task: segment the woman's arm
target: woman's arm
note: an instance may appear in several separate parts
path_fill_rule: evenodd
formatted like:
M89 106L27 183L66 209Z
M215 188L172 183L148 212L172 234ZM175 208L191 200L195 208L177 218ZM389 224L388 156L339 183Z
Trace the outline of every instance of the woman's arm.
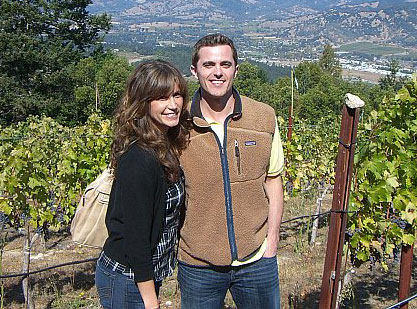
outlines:
M133 146L128 152L123 155L118 165L118 169L116 179L119 183L118 193L115 201L123 210L123 225L124 253L134 273L135 280L141 293L143 300L153 305L157 303L157 299L153 279L153 269L151 243L151 235L153 227L155 223L154 213L154 209L159 190L161 185L159 179L161 170L155 158L148 152L135 146Z
M154 282L153 280L147 280L149 281L139 282L138 281L137 285L143 300L144 301L145 309L158 309L159 307L159 302L156 294Z

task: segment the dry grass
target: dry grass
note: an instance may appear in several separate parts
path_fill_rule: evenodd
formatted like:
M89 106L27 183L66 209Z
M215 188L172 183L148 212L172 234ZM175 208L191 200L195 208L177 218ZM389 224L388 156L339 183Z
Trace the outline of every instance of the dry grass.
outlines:
M316 308L319 300L321 281L326 247L328 228L325 219L321 221L318 237L315 246L310 246L308 242L308 221L287 223L282 226L282 238L278 248L278 258L280 270L281 303L283 308ZM31 276L36 308L99 308L94 282L94 263L87 263L57 269ZM396 302L399 270L399 264L393 264L389 273L385 273L378 269L370 271L366 265L356 270L350 286L343 292L344 298L341 308L383 308ZM32 253L31 270L37 269L61 263L98 256L98 251L74 245L69 239L68 234L60 233L52 236L45 246L39 243L34 248ZM21 250L23 242L23 237L16 234L9 234L3 257L3 273L16 273L21 271ZM24 300L19 279L6 279L1 282L5 286L4 308L24 308ZM180 295L176 280L176 275L166 280L161 290L161 308L180 308ZM298 197L289 199L286 203L286 211L284 220L297 216L312 213L315 208L315 200L309 200ZM225 308L234 308L233 300L228 294L225 304ZM415 286L417 272L413 271L411 294L415 292ZM325 199L324 211L330 208L331 195ZM410 303L409 308L417 308L417 301Z

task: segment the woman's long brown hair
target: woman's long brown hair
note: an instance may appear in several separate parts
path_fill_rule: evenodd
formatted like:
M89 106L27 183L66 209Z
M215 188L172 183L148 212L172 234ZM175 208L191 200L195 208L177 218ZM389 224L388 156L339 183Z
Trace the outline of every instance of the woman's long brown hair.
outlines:
M166 177L170 182L174 182L178 180L180 168L178 158L186 147L188 142L189 132L189 118L187 110L188 98L187 85L185 80L177 68L176 68L168 62L161 60L151 60L139 64L128 80L126 89L124 95L115 112L114 119L114 139L111 148L111 159L110 166L113 170L117 169L118 160L131 144L135 143L139 146L153 152L163 167ZM179 92L183 98L183 106L180 115L179 125L169 128L166 134L161 131L150 117L150 103L155 100L165 97L169 97L174 91L175 86L178 86Z

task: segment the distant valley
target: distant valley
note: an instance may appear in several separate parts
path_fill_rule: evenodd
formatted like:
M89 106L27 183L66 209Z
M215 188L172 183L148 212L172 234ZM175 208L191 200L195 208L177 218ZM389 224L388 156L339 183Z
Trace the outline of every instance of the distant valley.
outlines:
M119 47L123 45L150 46L190 46L200 37L208 33L221 32L233 38L241 53L242 58L282 64L285 59L290 59L295 62L305 59L317 58L326 42L331 44L349 61L373 61L382 65L393 57L399 59L404 67L411 71L417 69L417 0L393 0L370 1L350 0L340 1L320 0L316 1L298 0L273 1L269 0L237 0L221 1L207 0L171 1L129 0L116 1L110 0L96 0L90 7L91 12L107 12L112 15L113 29L106 39L107 43ZM364 43L351 49L352 44L359 44Z

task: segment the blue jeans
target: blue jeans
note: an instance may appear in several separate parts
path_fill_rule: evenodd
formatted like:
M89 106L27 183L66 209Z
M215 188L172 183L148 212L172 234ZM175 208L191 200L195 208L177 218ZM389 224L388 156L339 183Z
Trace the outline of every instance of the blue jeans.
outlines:
M121 273L115 271L99 259L96 264L95 281L101 305L106 309L116 309L120 308L127 309L144 309L145 307L138 288L133 279ZM156 282L155 285L157 295L158 295L161 282Z
M235 267L228 266L224 267L212 267L208 268L200 267L195 267L179 263L178 276L179 285L181 293L181 309L219 309L224 307L224 298L229 288L235 303L239 309L280 309L280 297L277 258L273 257L271 258L263 258L251 264Z

